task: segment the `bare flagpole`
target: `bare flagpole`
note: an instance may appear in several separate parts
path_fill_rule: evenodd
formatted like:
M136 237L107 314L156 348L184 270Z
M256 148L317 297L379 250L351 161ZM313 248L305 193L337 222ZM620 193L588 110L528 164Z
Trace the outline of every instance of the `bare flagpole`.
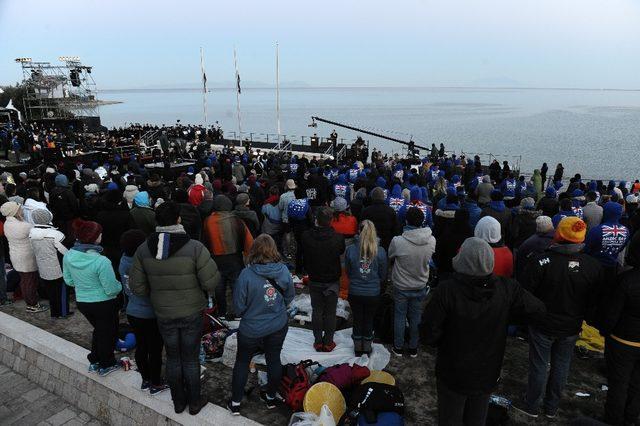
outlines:
M207 115L207 102L206 98L207 92L207 79L205 71L203 51L203 47L200 48L201 70L203 86L203 106L204 122L205 128L207 125L208 118Z
M277 41L276 44L276 114L277 124L278 144L278 148L281 144L280 137L281 133L280 116L280 103L279 80L279 46Z
M238 72L237 54L234 46L234 61L236 80L236 86L237 108L238 134L239 132L238 138L242 147L241 125L240 98L241 91L240 82L239 70Z

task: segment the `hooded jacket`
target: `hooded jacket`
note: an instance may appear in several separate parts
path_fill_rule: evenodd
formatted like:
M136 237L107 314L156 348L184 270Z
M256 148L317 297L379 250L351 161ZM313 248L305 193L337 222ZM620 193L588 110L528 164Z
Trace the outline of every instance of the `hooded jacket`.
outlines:
M341 174L338 178L337 183L333 185L333 192L335 197L341 197L345 199L349 204L351 200L351 191L349 183L347 181L345 176Z
M373 222L376 228L377 234L380 239L383 248L387 249L393 237L399 234L401 229L398 219L394 210L383 201L373 201L371 205L363 209L360 217L360 221L369 220Z
M34 272L38 270L34 252L29 239L29 234L34 225L10 216L6 218L4 225L4 234L8 241L9 249L9 254L13 268L18 272Z
M619 222L622 215L622 207L619 203L613 202L607 202L603 208L603 219L601 224L593 228L587 235L585 242L585 253L589 254L601 262L604 267L614 267L618 262L618 255L624 248L630 236L629 230Z
M336 232L330 227L316 227L305 231L302 235L302 246L304 267L309 276L310 281L321 283L334 283L338 281L342 272L341 268L340 257L345 251L344 237Z
M478 204L483 205L489 203L491 200L491 193L494 189L494 187L491 183L489 179L483 179L482 183L478 184L475 190L478 197Z
M457 253L464 241L472 235L471 228L468 223L468 211L464 210L448 211L437 210L435 216L433 234L437 242L434 257L439 272L453 272L452 259Z
M64 186L55 186L49 195L49 206L54 218L54 223L58 226L64 222L71 220L78 217L79 209L78 201L72 190L67 187L68 183Z
M587 226L587 231L589 231L597 226L601 224L603 217L603 208L594 201L590 201L582 208L583 214L583 219Z
M180 224L172 227L159 227L136 251L129 277L129 287L134 295L150 297L156 316L161 319L175 319L188 317L202 311L207 305L207 293L212 293L220 280L218 269L207 250L200 242L190 239Z
M501 234L499 229L500 225L495 219L489 216L481 219L478 223L474 231L474 235L490 244L494 254L494 267L493 272L495 275L507 277L511 278L513 275L513 256L511 251L508 247L504 246Z
M528 209L526 209L521 207L513 210L514 215L512 219L510 230L510 235L511 239L510 244L512 248L518 248L523 242L536 233L536 218L541 215L541 211Z
M122 289L120 282L116 279L115 274L110 261L107 257L101 255L102 248L98 246L86 244L76 244L73 248L66 253L63 258L63 278L67 285L75 288L76 299L78 302L93 303L115 299Z
M410 189L410 203L407 203L400 208L397 215L399 221L401 225L405 223L406 214L409 208L415 207L421 210L424 216L422 227L427 226L432 228L433 226L432 207L424 203L421 187L415 186Z
M214 211L210 216L205 219L203 227L202 238L212 255L216 256L231 255L239 255L243 252L247 255L253 243L253 238L249 230L243 221L230 211Z
M204 199L204 193L206 189L202 184L193 184L188 190L188 197L189 203L196 207L200 205Z
M155 314L149 297L145 296L138 296L133 294L129 286L129 276L131 268L133 264L133 257L122 255L118 270L121 278L123 289L128 298L126 309L126 314L138 318L148 319L155 318Z
M405 230L402 235L394 237L389 247L389 261L395 260L391 277L394 287L400 290L420 290L426 287L429 277L429 263L436 249L436 240L433 236L430 228L417 228Z
M251 264L242 270L234 286L233 297L234 310L241 318L239 329L239 333L250 338L258 338L266 336L282 329L289 322L286 308L291 302L295 295L295 291L292 279L286 265L279 263L268 263L266 264ZM275 288L269 280L273 280L279 289Z
M584 319L589 319L593 317L600 286L603 282L603 275L602 268L597 260L581 252L582 244L557 244L551 246L545 253L533 259L524 270L521 279L523 286L545 303L547 312L532 318L529 324L548 336L564 337L572 336L579 333Z
M546 233L536 233L523 242L518 248L516 252L515 269L515 275L516 279L520 280L525 268L529 261L545 252L547 249L553 242L555 231L551 231Z
M402 189L399 184L395 184L393 187L391 192L387 200L387 203L397 214L401 208L401 207L405 205L405 200L402 194Z
M347 275L349 279L349 294L359 296L378 296L380 293L380 284L382 280L386 279L387 273L387 258L386 251L379 245L376 258L370 260L361 258L359 253L360 247L359 237L355 237L354 243L348 246L345 253L345 267Z
M135 224L135 228L139 229L147 235L147 236L154 232L156 225L155 214L154 210L150 206L150 200L147 192L139 192L134 198L133 208L130 211L131 216Z
M474 277L457 273L451 279L442 282L437 288L425 309L423 320L425 343L437 347L436 374L449 388L464 395L473 395L489 393L496 387L500 374L505 350L507 331L510 315L516 313L535 313L544 311L544 305L520 286L518 282L510 279L491 275L484 277Z
M52 226L46 225L36 225L30 230L29 237L37 263L40 278L47 280L55 280L63 277L59 256L66 254L68 250L63 244L65 238L64 234Z
M546 216L552 217L558 213L559 209L559 202L556 196L556 190L552 186L548 186L545 191L545 196L541 198L537 205L537 209L542 211L542 214Z

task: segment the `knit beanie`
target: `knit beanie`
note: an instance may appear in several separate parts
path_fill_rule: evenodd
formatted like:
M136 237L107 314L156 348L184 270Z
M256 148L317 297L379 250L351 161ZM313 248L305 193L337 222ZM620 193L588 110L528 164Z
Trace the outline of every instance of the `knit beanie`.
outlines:
M241 193L237 195L235 204L238 206L244 206L250 199L248 194L244 193Z
M553 226L552 219L548 216L547 216L541 215L543 216L538 216L536 219L536 232L539 233L545 233L549 232L553 230Z
M558 242L581 243L584 241L586 233L586 223L577 217L572 216L563 218L558 224L554 238L554 240Z
M501 227L499 222L494 218L490 216L485 216L479 220L477 224L474 232L474 236L483 240L491 244L497 243L502 239L501 232Z
M63 174L58 174L55 179L55 185L58 187L67 187L68 185L68 178Z
M338 212L343 212L347 209L348 205L346 199L342 197L336 197L331 203L331 208Z
M224 211L231 211L232 209L232 203L230 199L226 196L224 195L218 195L214 198L213 203L213 210L217 212Z
M9 201L7 202L6 202L0 206L0 212L3 216L8 217L14 217L18 212L20 208L19 204L13 201Z
M133 200L134 200L135 205L136 205L140 207L150 207L150 200L149 195L147 191L143 191L136 194Z
M492 274L494 267L494 252L490 245L482 239L475 237L470 237L464 241L458 253L452 260L452 264L454 271L467 275L479 277L483 277Z
M204 182L204 180L201 174L197 174L195 177L195 184L198 185L202 185Z
M51 223L53 216L51 212L45 209L35 209L31 214L31 219L35 225L47 225Z
M78 219L74 222L73 229L75 234L78 241L84 244L94 244L102 232L102 226L96 222L90 221L86 221Z
M535 203L534 199L530 197L526 197L521 200L520 205L521 208L529 210L533 210L535 207Z

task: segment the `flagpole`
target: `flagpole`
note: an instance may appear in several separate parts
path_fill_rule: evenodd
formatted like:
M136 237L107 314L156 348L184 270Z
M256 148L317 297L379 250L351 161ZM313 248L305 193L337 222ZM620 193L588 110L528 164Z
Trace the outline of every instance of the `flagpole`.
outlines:
M237 59L237 54L234 46L234 62L236 78L236 83L237 87L236 88L237 108L238 134L239 132L238 138L241 146L242 146L241 125L240 101L240 79L239 75Z
M280 144L280 137L281 133L280 118L280 103L279 80L279 46L277 41L276 44L276 113L277 123L278 145L279 148Z
M200 50L201 68L202 79L203 83L203 107L204 121L204 125L206 128L208 119L207 114L207 102L206 98L207 90L207 80L205 70L203 53L203 49L201 46Z

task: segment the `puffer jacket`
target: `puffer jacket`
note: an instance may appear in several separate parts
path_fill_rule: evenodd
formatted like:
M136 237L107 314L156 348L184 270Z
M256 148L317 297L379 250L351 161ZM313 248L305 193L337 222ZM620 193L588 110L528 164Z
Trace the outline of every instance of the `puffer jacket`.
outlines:
M207 293L212 293L220 280L220 275L216 264L203 244L189 238L180 224L170 227L160 227L136 251L133 264L130 271L128 284L133 294L140 296L149 296L157 317L161 319L175 319L188 317L202 311L207 303Z
M116 278L111 263L107 257L101 255L102 248L100 246L88 244L76 244L73 248L66 253L63 259L63 278L67 285L75 287L76 299L78 302L93 303L115 299L122 289L120 282Z
M35 255L29 239L29 234L33 226L32 224L19 220L14 217L8 217L5 222L4 227L4 232L9 244L9 255L14 269L18 272L34 272L38 270Z
M58 254L64 256L68 250L63 244L64 234L52 226L46 225L36 225L30 230L29 237L37 263L40 278L47 280L55 280L63 277L62 271Z

